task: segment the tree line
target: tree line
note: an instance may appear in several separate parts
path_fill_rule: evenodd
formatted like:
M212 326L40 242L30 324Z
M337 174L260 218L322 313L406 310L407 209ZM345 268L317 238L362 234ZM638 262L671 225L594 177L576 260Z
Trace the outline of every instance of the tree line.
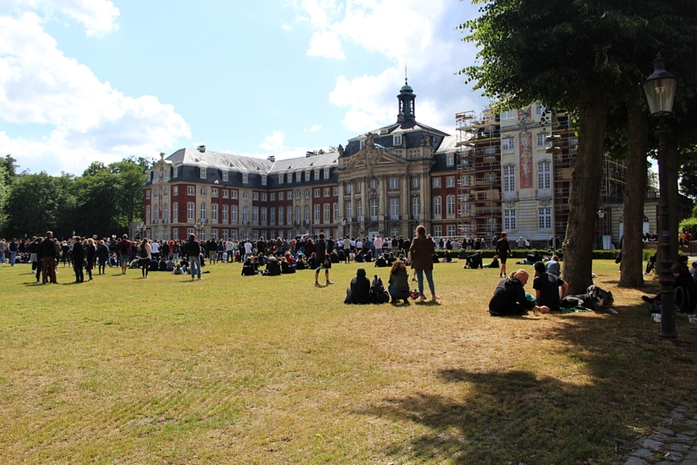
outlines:
M21 238L44 234L48 230L52 230L56 238L69 237L73 235L106 237L127 232L131 222L142 221L143 203L142 186L145 180L145 171L153 165L151 160L140 157L130 157L108 165L95 161L79 176L64 172L59 176L52 176L46 173L18 172L16 161L10 154L0 159L0 234L6 238Z

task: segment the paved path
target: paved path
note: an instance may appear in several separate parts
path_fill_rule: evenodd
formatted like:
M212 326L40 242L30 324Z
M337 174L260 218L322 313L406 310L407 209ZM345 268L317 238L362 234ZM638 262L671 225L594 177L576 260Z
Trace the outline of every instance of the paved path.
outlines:
M669 414L668 418L664 419L662 426L657 427L651 435L640 438L636 444L637 448L624 465L697 465L697 414L691 413L697 405L697 401L684 401Z

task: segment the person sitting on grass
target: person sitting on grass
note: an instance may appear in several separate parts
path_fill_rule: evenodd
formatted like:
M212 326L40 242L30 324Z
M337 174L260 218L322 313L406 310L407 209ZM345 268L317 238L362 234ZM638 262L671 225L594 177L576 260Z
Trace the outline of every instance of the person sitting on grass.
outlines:
M517 264L520 264L533 265L538 262L543 260L543 259L540 253L535 249L533 249L532 253L528 254L526 258L523 262L517 262Z
M472 269L483 268L483 263L482 254L481 250L479 250L473 254L469 254L467 257L467 265L463 266L463 268L468 268Z
M681 255L676 263L672 264L671 271L675 278L673 286L675 297L674 303L676 311L693 314L697 306L697 282L693 280L687 265L687 256ZM656 301L661 301L662 294L658 294L653 298L643 295L642 299L647 302L652 304Z
M533 287L536 293L536 305L549 307L551 311L560 311L560 302L567 295L569 285L554 274L547 272L544 263L540 261L535 263L534 267L535 271L535 276L533 282Z
M556 254L552 256L552 257L546 264L545 268L547 273L557 275L555 276L560 277L561 273L561 267L558 261L559 259L557 255Z
M356 277L351 280L350 287L347 291L347 295L344 303L349 304L367 304L372 303L372 298L370 290L371 284L366 276L366 272L364 268L361 267L356 270Z
M398 300L404 300L404 304L409 304L410 291L409 284L409 278L405 263L400 260L394 262L391 268L390 272L388 290L392 298L392 303L396 304Z
M244 276L253 276L257 274L257 272L254 265L253 256L248 256L244 263L241 271L241 275Z
M375 261L375 267L386 267L388 266L387 261L381 253Z
M282 257L280 262L281 272L283 274L291 274L296 272L296 271L295 267L291 264L289 262L286 257Z
M268 261L266 265L266 269L263 274L265 276L281 276L281 268L275 256L271 256Z
M536 303L527 299L524 287L527 283L529 278L528 272L522 269L511 272L510 276L503 279L499 282L489 303L489 313L493 316L525 315L531 310L547 313L550 311L549 307L536 305Z
M451 255L449 250L446 249L444 253L444 256L442 262L445 263L451 263L452 261Z
M180 263L177 263L175 267L172 272L172 274L177 275L183 275L185 272Z
M295 266L296 270L300 270L309 269L309 267L308 263L305 258L304 254L300 253L302 254L299 254L295 263Z
M500 266L499 262L498 255L494 255L494 256L491 263L483 265L483 268L497 268L497 270Z

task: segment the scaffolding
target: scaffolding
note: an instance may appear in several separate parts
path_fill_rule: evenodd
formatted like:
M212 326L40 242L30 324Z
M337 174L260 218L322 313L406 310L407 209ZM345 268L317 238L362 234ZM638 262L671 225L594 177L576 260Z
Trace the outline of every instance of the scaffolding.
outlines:
M457 162L458 176L457 186L458 188L457 203L458 234L467 239L479 237L492 238L500 228L501 221L500 174L501 170L500 159L500 125L498 116L486 108L479 116L473 111L456 113L457 144L459 149Z

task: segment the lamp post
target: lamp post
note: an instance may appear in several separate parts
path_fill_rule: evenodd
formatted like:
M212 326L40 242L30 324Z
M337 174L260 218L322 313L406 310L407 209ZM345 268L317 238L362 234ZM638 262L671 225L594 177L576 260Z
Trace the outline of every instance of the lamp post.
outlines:
M661 252L661 260L657 265L660 278L662 306L661 313L661 337L670 338L677 337L675 326L674 292L673 288L674 277L671 271L672 261L670 255L671 248L670 225L670 204L667 167L668 163L667 144L667 129L665 121L666 116L672 114L674 100L677 84L677 77L665 70L665 61L659 53L654 61L654 72L643 82L643 86L651 114L659 118L659 126L657 134L659 140L658 149L659 182L660 198L659 208L660 214L660 229L659 248Z
M605 220L605 212L603 208L599 208L597 212L596 213L600 221L601 225L601 227L599 231L599 235L600 237L598 245L598 249L603 250L604 250L604 239L606 223Z
M346 226L347 222L346 218L342 218L342 237L345 237L346 235Z

